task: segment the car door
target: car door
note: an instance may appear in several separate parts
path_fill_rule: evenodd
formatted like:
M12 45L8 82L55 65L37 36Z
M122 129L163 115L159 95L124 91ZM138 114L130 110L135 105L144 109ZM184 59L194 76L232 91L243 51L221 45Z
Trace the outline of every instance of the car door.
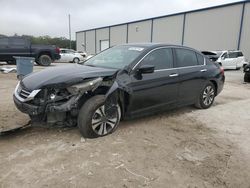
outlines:
M203 87L206 80L206 74L207 70L205 64L205 60L203 56L197 53L192 50L181 48L175 48L175 55L176 65L178 69L179 73L179 80L180 82L178 98L178 106L182 106L194 103L199 95L202 88Z
M66 50L66 54L67 62L72 62L75 56L73 51L71 50Z
M177 99L178 89L178 73L176 69L173 69L173 64L174 62L173 57L173 53L171 48L159 48L152 51L145 56L135 68L133 73L131 76L131 83L129 87L133 90L130 99L130 103L129 110L132 114L136 115L137 113L158 111L159 110L174 107L176 103ZM155 69L153 73L145 74L141 74L138 72L139 68L146 65L154 65Z
M66 57L66 50L62 49L60 51L60 56L61 56L59 60L57 61L62 62L67 62Z
M244 63L245 63L245 59L242 52L240 51L235 53L237 53L237 68L239 68L243 67Z
M224 53L221 60L222 67L226 69L236 69L237 59L237 57L235 53L233 52L228 52L228 53L224 55Z

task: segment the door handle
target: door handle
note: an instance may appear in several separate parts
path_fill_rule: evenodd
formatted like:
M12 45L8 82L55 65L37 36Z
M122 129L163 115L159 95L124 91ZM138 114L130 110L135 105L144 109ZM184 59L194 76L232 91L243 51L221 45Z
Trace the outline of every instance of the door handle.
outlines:
M207 72L207 69L203 69L201 70L199 71L201 72Z
M179 75L176 73L172 73L174 74L170 74L169 77L177 77Z

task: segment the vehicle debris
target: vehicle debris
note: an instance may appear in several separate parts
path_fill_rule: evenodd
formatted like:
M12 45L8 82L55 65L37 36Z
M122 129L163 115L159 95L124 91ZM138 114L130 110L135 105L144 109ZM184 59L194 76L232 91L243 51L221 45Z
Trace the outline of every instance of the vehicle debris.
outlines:
M23 125L17 125L14 127L2 126L1 124L0 128L0 136L3 135L9 134L17 131L25 129L31 127L31 121L29 121L25 124Z
M0 71L7 74L8 73L16 73L17 71L17 69L12 67L2 67L4 68L0 68Z

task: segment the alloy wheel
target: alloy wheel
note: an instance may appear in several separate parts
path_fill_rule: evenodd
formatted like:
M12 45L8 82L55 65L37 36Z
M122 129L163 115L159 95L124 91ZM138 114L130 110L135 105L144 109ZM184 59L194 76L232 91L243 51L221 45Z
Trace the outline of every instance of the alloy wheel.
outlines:
M215 92L213 87L209 85L210 86L207 86L204 90L203 95L203 99L202 97L204 105L208 106L212 104L213 101L215 96Z
M94 132L100 136L103 136L112 132L116 127L120 120L121 114L120 110L120 106L118 105L112 107L108 107L108 106L104 104L105 105L100 106L94 113L92 117L92 128Z

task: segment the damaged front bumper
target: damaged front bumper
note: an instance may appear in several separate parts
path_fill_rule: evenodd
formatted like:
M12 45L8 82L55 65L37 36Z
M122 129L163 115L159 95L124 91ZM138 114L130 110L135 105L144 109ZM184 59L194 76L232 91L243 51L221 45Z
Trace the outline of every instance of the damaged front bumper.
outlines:
M26 89L19 83L17 85L13 95L13 99L16 106L21 112L34 116L42 114L55 113L68 112L78 108L78 103L81 97L87 93L92 91L93 92L102 82L102 78L98 78L82 83L76 84L71 86L66 89L69 92L67 96L62 97L58 97L56 93L48 93L46 89L46 93L42 98L43 102L39 103L33 101L39 98L39 91L41 94L42 90L41 89L32 91L31 92ZM53 95L53 99L49 97Z
M44 108L43 108L39 106L34 105L26 103L27 102L22 102L19 100L18 99L15 95L14 93L13 97L14 103L18 110L19 110L24 113L31 115L38 115L43 113L44 112Z

